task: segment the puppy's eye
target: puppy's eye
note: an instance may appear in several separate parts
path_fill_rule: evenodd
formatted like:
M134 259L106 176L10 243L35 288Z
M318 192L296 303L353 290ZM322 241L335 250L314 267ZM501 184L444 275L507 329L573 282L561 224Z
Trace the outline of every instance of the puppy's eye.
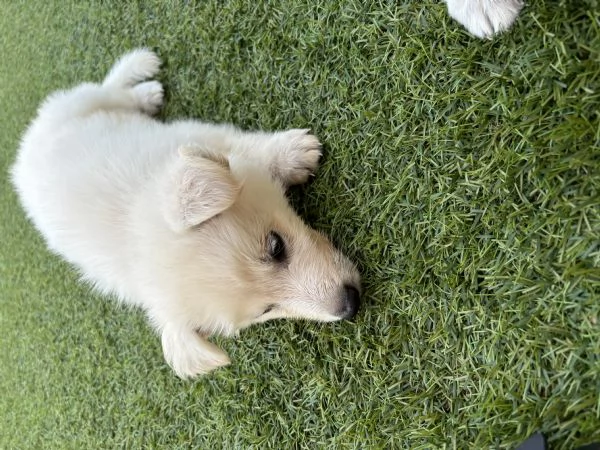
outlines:
M286 258L286 251L285 244L282 238L279 234L274 231L270 231L267 237L267 251L270 258L275 261L279 262L283 262Z
M275 305L273 304L271 304L267 306L263 312L262 315L264 315L272 311L275 307Z

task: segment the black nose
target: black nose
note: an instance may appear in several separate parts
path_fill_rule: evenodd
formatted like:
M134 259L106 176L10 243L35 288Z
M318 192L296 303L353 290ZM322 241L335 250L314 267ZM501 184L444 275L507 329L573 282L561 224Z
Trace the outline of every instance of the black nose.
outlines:
M350 319L354 317L357 313L359 309L360 303L360 294L357 288L353 286L349 285L345 285L343 289L342 300L342 306L339 314L340 318L345 319Z

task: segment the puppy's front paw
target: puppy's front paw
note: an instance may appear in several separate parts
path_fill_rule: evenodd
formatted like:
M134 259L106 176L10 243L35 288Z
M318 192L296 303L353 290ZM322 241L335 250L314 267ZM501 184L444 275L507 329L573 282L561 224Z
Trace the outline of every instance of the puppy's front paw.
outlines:
M276 134L276 138L279 149L276 167L273 168L276 176L280 178L286 185L294 185L306 182L311 174L316 170L320 158L322 154L321 148L321 144L316 136L312 135L308 129L294 129Z
M145 112L150 115L157 113L163 103L164 90L161 83L157 81L149 81L138 84L133 89L140 108Z
M480 38L489 38L493 35L509 28L514 22L523 6L523 0L446 0L450 16L460 23L472 34Z
M166 327L162 333L162 343L165 359L178 376L183 379L189 378L193 378L199 375L205 374L220 367L230 364L229 358L222 350L202 337L195 330L180 329L173 327Z

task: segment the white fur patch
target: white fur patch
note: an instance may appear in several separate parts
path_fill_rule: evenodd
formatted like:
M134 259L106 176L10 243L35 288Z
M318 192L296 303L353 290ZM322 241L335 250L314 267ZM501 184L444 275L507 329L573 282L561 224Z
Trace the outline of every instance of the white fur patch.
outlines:
M490 38L495 34L507 30L513 24L523 6L523 0L445 0L447 4L449 15L460 23L472 34L480 38Z

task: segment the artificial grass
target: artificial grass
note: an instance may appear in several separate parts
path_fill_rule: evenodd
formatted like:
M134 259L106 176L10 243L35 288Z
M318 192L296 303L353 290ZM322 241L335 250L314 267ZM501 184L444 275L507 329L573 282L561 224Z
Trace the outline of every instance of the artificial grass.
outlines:
M1 328L0 393L0 448L465 448L513 448L537 428L548 434L552 448L571 448L600 438L600 10L596 1L529 2L513 30L491 41L474 40L446 16L443 4L435 2L290 1L274 2L82 2L66 0L41 2L2 2L0 21L0 171L0 255ZM314 182L292 194L300 213L315 227L328 233L360 266L366 290L363 309L355 322L327 324L276 322L244 331L238 340L218 340L234 361L232 366L194 382L177 380L163 361L159 343L138 311L128 311L89 292L69 266L48 253L20 209L5 176L22 131L48 92L87 80L100 80L118 55L138 45L154 48L166 63L160 76L168 91L164 118L195 117L264 129L311 127L325 144L326 156Z

